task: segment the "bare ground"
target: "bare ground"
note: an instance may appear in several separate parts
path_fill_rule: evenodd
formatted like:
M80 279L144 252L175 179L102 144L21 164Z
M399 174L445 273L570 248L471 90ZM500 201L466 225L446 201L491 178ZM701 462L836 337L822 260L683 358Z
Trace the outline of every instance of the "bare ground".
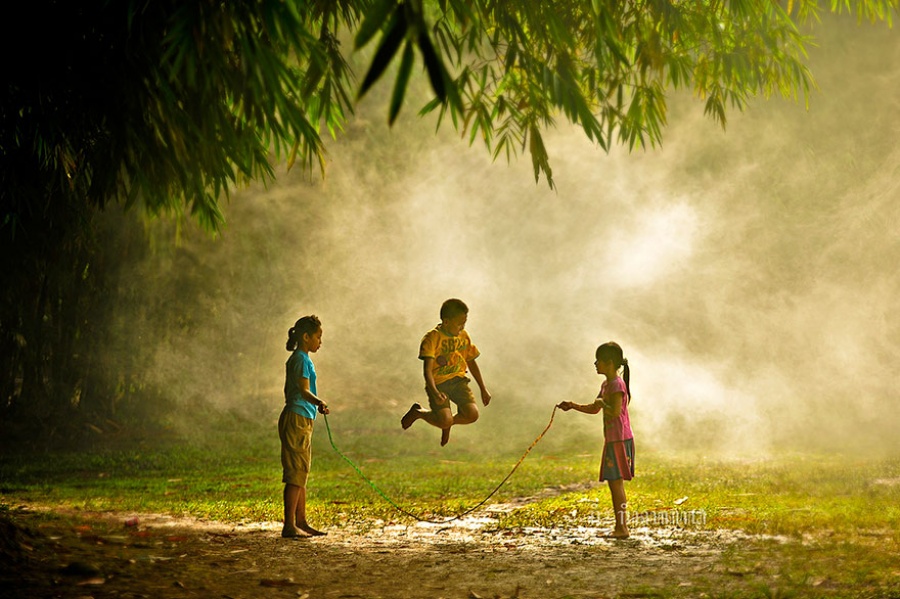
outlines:
M367 598L526 599L539 598L759 596L759 590L776 588L779 574L765 565L765 546L786 541L754 539L734 532L693 530L670 527L634 528L632 538L624 541L604 538L605 528L493 530L489 514L447 524L384 522L353 524L330 530L325 537L290 540L279 538L280 523L232 525L154 515L66 513L51 513L30 507L7 512L0 547L0 597L130 598L134 597L217 598L283 597L288 598ZM741 553L740 565L730 561L736 549Z

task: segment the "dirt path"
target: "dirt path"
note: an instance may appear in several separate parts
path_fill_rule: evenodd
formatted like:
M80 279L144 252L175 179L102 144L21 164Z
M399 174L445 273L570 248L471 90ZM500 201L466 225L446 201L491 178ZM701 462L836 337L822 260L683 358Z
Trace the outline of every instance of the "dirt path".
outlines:
M442 598L450 599L600 597L710 596L767 585L772 579L764 569L742 569L729 563L729 550L739 546L746 554L749 539L729 532L690 531L672 528L637 528L630 540L618 541L602 538L603 529L492 531L489 518L473 519L447 525L392 523L369 523L366 528L350 525L315 539L281 540L277 523L235 526L158 516L123 514L50 514L31 509L8 512L0 564L0 597L128 598L133 597L214 597L239 599L256 597L325 598Z

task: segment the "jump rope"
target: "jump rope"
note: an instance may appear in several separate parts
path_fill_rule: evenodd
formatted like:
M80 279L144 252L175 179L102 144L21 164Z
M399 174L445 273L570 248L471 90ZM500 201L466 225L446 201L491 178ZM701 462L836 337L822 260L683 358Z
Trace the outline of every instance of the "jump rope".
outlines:
M439 520L426 518L407 510L394 501L363 473L358 466L343 453L338 448L334 442L327 415L323 414L330 444L336 453L353 468L360 477L379 495L399 512L420 522L436 524L444 524L460 519L482 507L513 475L531 451L540 441L552 425L558 406L554 405L549 421L543 430L525 451L506 476L484 499L472 507L451 517Z

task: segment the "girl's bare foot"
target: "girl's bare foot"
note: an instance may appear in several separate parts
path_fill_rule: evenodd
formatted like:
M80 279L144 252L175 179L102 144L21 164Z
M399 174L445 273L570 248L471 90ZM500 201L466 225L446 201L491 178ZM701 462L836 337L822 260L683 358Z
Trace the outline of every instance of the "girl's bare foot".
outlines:
M312 535L308 534L299 528L295 527L284 527L281 534L282 538L289 538L293 539L300 538L306 538Z
M450 435L450 427L443 429L440 430L442 431L440 444L441 446L445 446L449 441Z
M327 533L313 528L307 524L302 524L304 525L300 525L300 529L309 536L323 536L327 535Z

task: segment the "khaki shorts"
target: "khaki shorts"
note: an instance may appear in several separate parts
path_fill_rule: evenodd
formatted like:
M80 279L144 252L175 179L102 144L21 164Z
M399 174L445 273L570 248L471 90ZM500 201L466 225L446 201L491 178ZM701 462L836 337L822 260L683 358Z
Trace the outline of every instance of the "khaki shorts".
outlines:
M468 384L471 379L464 377L455 377L437 385L437 389L448 397L450 401L458 406L476 403L475 398ZM426 388L429 398L429 406L432 411L445 408L449 409L451 406L447 404L439 406Z
M280 416L278 426L279 435L281 442L281 460L283 468L283 478L282 482L301 487L306 487L311 464L311 443L314 421L299 415L285 407Z

